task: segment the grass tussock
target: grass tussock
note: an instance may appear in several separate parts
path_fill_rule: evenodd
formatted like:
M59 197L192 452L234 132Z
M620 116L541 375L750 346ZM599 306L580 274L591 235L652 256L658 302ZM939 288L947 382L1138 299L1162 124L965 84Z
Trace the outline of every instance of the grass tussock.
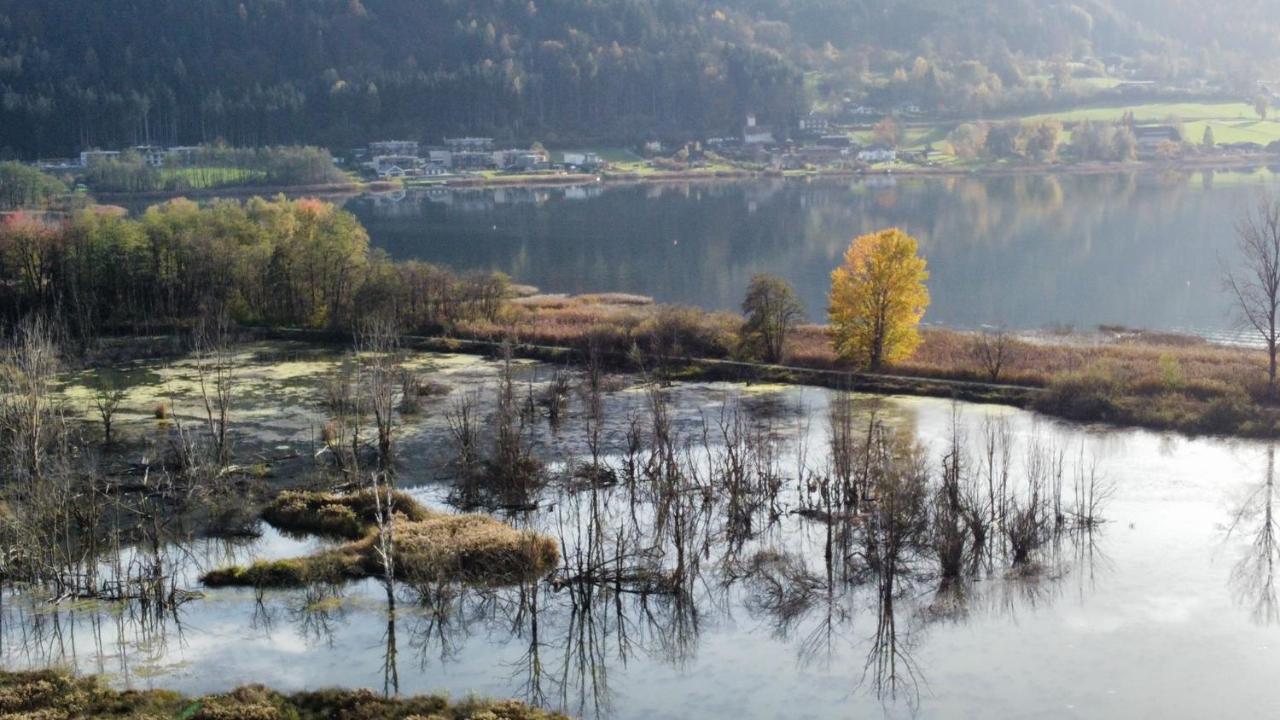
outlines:
M458 581L496 586L546 574L560 559L555 539L535 532L518 530L486 515L455 515L430 511L406 495L397 494L392 535L396 573L413 582ZM210 587L241 586L265 588L301 587L314 583L337 583L379 576L386 572L378 548L379 536L371 493L346 495L296 491L284 493L268 507L263 518L282 529L350 539L348 543L305 557L265 561L213 570L201 578Z
M190 720L318 720L322 718L344 718L355 720L548 720L565 717L514 701L493 701L476 698L453 702L439 695L387 698L367 689L347 690L334 689L284 694L259 686L246 686L225 694L190 697L166 690L114 690L93 677L75 677L58 670L26 672L0 672L0 717L47 720L70 720L74 718L118 718L123 719L184 718Z
M377 512L376 500L371 492L343 493L299 491L283 491L262 512L263 519L280 530L353 540L362 538L376 522ZM425 519L429 513L409 495L397 491L394 500L396 508L408 519L413 521Z

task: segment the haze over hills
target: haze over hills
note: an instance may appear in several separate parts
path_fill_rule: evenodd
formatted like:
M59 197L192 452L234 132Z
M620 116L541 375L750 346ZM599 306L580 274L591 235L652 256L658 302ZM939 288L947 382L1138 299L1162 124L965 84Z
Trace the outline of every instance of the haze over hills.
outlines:
M866 102L877 108L908 104L957 118L1038 108L1123 78L1162 82L1170 91L1249 95L1267 76L1280 21L1263 0L987 0L722 0L183 0L0 0L0 154L26 159L150 141L173 144L224 140L237 146L284 143L358 144L376 135L438 140L441 135L473 133L524 140L634 142L651 137L681 139L739 132L748 111L773 124L789 124L814 108L837 112L845 105Z

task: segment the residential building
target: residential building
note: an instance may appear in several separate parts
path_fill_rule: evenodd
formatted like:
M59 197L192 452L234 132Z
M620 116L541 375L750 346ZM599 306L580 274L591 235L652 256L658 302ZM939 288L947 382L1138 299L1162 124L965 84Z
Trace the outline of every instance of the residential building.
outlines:
M386 155L375 157L369 164L377 175L381 178L415 176L419 174L424 164L420 158L410 155Z
M493 163L498 168L508 170L531 170L546 166L550 160L544 151L512 149L504 149L492 153Z
M494 143L492 138L484 137L464 137L460 138L445 138L444 142L447 148L454 152L485 152L492 151Z
M860 151L857 156L858 161L874 164L893 162L897 159L897 151L888 147L878 146Z
M155 168L160 168L164 166L166 158L166 153L165 149L157 146L145 145L132 147L133 152L137 153L145 165Z
M492 152L470 151L451 151L453 170L482 170L497 167Z
M566 152L563 156L563 161L565 165L586 169L590 169L602 166L604 164L598 154L593 152Z
M776 141L771 129L766 126L758 125L755 114L748 114L742 136L744 145L770 145L775 143Z
M1139 154L1144 155L1154 154L1163 145L1169 142L1179 146L1183 141L1182 135L1176 127L1167 125L1136 126L1133 131L1137 141Z
M405 140L388 140L369 143L369 153L371 157L386 156L411 156L416 157L420 155L420 146L418 142Z
M830 121L825 117L816 113L811 113L798 121L798 128L803 134L814 136L820 136L825 134L829 131L830 125Z

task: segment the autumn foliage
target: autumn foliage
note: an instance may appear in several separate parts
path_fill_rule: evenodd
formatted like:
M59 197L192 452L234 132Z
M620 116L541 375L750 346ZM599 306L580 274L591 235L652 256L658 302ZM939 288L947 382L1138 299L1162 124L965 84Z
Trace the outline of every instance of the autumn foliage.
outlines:
M877 369L888 363L900 362L909 358L921 342L918 327L929 303L929 294L925 284L929 276L924 259L918 256L916 240L899 229L888 229L856 238L847 251L843 262L832 274L832 286L829 298L830 333L835 350L841 359L865 368Z

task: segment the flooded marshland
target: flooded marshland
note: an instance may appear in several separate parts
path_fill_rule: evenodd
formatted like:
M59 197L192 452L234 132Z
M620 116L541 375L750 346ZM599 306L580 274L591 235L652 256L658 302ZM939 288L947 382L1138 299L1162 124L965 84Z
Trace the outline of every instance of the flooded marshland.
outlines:
M215 533L199 520L159 542L123 548L102 576L142 563L165 577L169 602L58 596L42 587L7 584L0 610L0 661L6 669L55 666L104 675L121 686L212 692L257 682L284 690L336 686L518 698L583 717L1043 716L1252 715L1274 696L1269 679L1278 669L1273 447L1260 443L1062 424L1019 410L930 399L874 398L812 388L711 383L660 383L647 376L460 356L412 353L398 364L415 375L420 400L395 415L395 484L429 507L446 512L479 511L556 539L562 557L552 573L507 584L399 581L318 582L296 589L204 588L199 578L218 567L314 554L335 541L281 531L251 517ZM260 504L282 487L334 485L331 445L334 380L360 361L341 351L299 345L238 346L228 358L236 390L227 415L237 479L229 492ZM205 415L198 361L140 363L115 378L123 393L113 423L119 444L102 462L123 478ZM513 432L521 454L537 460L536 479L495 489L458 461L461 435L482 453ZM59 389L65 411L99 433L95 374L70 376Z

